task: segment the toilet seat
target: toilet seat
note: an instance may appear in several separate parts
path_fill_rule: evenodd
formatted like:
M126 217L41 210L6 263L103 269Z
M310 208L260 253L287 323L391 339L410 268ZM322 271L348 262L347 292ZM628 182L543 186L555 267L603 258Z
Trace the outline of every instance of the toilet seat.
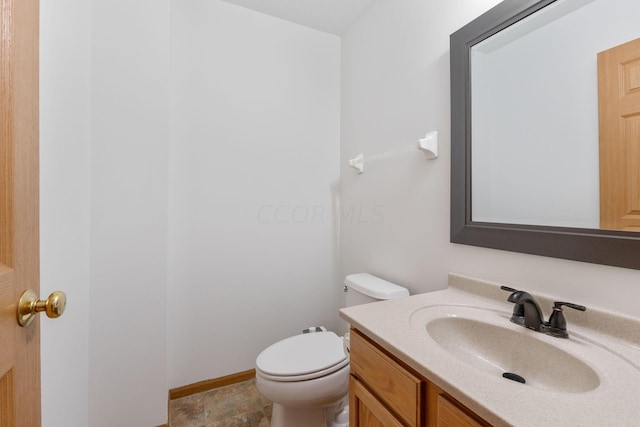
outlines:
M349 361L344 353L342 339L332 332L318 332L298 335L284 339L268 347L259 354L256 361L257 373L264 378L276 381L302 381L321 377L337 371L348 365Z

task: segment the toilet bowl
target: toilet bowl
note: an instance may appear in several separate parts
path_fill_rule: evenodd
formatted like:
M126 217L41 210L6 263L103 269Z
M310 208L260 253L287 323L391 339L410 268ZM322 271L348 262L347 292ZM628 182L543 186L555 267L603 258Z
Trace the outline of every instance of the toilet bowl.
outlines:
M256 385L261 394L274 403L270 427L348 427L348 398L349 366L348 349L343 338L330 331L323 331L299 334L279 341L263 350L256 359ZM363 273L347 276L345 283L352 295L347 294L347 306L408 296L407 289L367 274Z
M314 427L327 427L327 420L342 410L348 393L349 371L349 362L343 350L343 339L332 332L313 332L294 336L275 343L261 352L256 361L256 386L263 395L274 403L271 425L273 427L297 426Z

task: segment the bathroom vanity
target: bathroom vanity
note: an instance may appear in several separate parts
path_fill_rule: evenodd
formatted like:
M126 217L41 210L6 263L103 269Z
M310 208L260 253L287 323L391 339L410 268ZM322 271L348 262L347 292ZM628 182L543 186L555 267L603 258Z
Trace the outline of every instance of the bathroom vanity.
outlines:
M360 427L391 426L459 426L476 427L489 425L443 390L407 366L355 329L351 329L351 336L350 421L350 425Z
M640 319L590 307L584 312L565 310L568 338L555 337L526 328L511 321L515 305L506 301L510 294L497 284L451 274L447 290L341 309L340 314L351 326L350 426L529 426L552 425L572 426L637 425L640 414L637 398L640 394ZM534 297L547 319L557 298L535 293Z

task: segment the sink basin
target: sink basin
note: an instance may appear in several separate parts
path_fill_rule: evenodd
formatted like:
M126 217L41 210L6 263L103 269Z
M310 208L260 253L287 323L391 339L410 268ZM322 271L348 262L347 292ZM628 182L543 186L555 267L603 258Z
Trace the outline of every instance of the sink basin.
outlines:
M568 393L583 393L596 389L600 384L600 377L591 367L574 355L561 348L569 341L559 338L554 338L522 328L509 322L509 314L469 307L434 307L412 320L412 324L418 323L438 345L459 360L496 377L502 377L504 373L515 374L527 381L522 385L544 390Z

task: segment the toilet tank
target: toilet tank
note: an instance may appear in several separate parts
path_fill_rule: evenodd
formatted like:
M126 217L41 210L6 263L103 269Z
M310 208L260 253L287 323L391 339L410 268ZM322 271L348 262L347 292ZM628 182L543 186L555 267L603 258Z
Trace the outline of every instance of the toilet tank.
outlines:
M346 276L345 283L347 289L346 302L346 307L383 300L399 298L409 296L409 290L403 287L366 273L359 273Z

